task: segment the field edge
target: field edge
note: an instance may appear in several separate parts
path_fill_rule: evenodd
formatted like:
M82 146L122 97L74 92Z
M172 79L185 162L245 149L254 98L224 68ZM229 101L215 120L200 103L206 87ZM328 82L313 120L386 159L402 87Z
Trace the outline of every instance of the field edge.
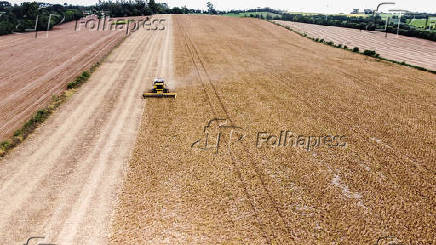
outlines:
M88 81L91 76L106 59L116 49L125 41L127 37L124 37L115 44L103 57L93 64L89 70L78 72L80 74L71 82L67 83L66 89L58 95L53 95L52 100L48 105L42 108L37 110L19 129L17 129L13 135L4 141L0 142L0 160L7 156L10 152L22 143L38 128L55 112L64 104L75 94L76 94L81 86ZM89 75L85 75L87 72Z

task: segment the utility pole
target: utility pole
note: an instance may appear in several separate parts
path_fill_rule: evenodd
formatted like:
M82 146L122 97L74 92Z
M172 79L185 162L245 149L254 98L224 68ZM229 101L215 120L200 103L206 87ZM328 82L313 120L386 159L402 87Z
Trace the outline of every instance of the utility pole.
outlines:
M378 4L377 8L373 11L373 15L372 17L374 22L374 26L376 30L376 20L375 16L377 12L378 13L380 7L384 5L393 5L396 3L394 2L383 2L379 4Z
M397 39L399 35L399 31L401 22L402 12L400 12L399 15L398 23L397 32Z
M385 29L385 38L387 38L388 32L388 30L387 29L390 18L388 15L386 22Z
M426 20L425 24L425 28L423 29L427 30L428 23L429 19L429 15L428 14Z
M37 15L36 20L35 27L34 31L35 29L35 39L37 39L38 35L38 30L37 26L38 28L39 14L39 10L47 7L38 7L37 11Z
M399 14L397 29L397 39L399 36L399 31L401 22L401 18L403 14L404 13L408 13L411 11L399 9L393 9L388 11L394 12L398 12Z
M35 39L37 39L38 33L37 25L38 26L39 15L37 15L35 25Z

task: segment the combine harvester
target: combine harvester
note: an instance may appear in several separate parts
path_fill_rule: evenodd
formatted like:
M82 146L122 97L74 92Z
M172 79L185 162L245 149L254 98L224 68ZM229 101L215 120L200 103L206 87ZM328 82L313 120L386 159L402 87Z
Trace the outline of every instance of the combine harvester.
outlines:
M143 94L143 97L146 98L176 98L176 93L170 93L169 89L168 89L164 79L155 79L153 83L153 87L151 91L148 92Z

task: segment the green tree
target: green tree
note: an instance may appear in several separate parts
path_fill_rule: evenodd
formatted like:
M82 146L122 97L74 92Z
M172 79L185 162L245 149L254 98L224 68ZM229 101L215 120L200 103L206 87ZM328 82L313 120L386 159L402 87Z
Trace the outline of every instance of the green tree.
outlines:
M211 14L215 14L213 15L217 14L217 12L214 7L214 5L210 2L207 3L208 13Z
M38 9L39 7L37 3L35 2L32 3L26 2L22 4L23 12L24 16L23 17L30 19L35 19L38 14Z
M149 8L150 8L152 13L155 14L159 12L159 8L158 4L155 3L155 0L150 0L148 4Z

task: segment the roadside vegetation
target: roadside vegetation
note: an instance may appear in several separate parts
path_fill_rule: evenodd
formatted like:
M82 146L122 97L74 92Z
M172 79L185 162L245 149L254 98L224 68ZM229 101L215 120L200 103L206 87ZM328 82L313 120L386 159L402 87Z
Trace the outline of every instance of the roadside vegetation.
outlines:
M84 71L81 75L76 78L73 82L68 83L67 90L59 95L54 95L50 104L46 108L38 110L22 127L23 128L18 129L10 139L0 143L0 157L2 157L8 153L12 149L17 146L27 138L30 134L34 132L36 128L40 125L62 104L75 92L74 90L79 87L89 79L91 71ZM96 65L91 69L95 70Z

